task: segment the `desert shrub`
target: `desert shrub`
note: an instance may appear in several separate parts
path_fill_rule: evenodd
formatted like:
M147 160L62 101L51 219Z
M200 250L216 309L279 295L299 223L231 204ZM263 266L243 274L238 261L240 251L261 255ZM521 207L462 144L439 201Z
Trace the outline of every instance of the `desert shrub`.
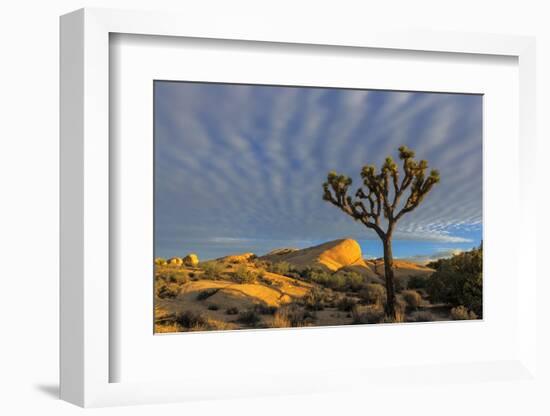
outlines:
M157 279L161 280L167 283L173 283L182 284L186 283L190 280L189 279L187 275L183 273L160 273L156 275Z
M312 282L337 291L359 291L364 286L365 282L364 278L357 273L349 271L341 271L334 273L332 273L320 267L308 267L300 273L302 279Z
M215 311L217 311L219 309L218 305L214 304L212 304L208 306L208 310Z
M370 304L374 304L381 305L385 303L386 297L386 290L384 286L378 283L370 283L365 285L365 287L359 292L359 296L365 301Z
M402 277L395 277L394 280L394 288L395 292L399 292L403 291L406 287L405 282L407 280Z
M205 300L217 293L218 289L214 288L209 288L211 289L206 289L199 292L197 295L196 299L201 301L204 300Z
M269 326L269 327L274 328L287 328L292 327L292 325L287 313L285 309L283 308L284 309L279 309L274 315L272 320L270 321Z
M431 312L427 311L420 311L411 316L410 320L413 322L431 322L436 320L434 316Z
M268 271L276 274L285 275L292 270L292 266L290 263L286 262L282 261L284 262L270 263L267 267Z
M472 320L477 319L477 316L474 311L470 311L465 307L461 305L451 309L451 318L454 320Z
M314 322L316 318L315 312L305 310L300 308L299 305L293 303L284 306L280 308L275 315L275 318L280 317L284 321L288 321L290 327L299 327L306 326Z
M261 320L261 317L256 311L252 310L252 309L239 313L238 321L241 323L251 327L255 327Z
M384 307L381 305L373 304L367 306L361 310L356 306L352 309L351 314L352 320L352 324L374 324L382 322L385 316Z
M328 282L328 286L334 290L359 292L363 288L365 284L365 280L362 276L355 272L349 271L339 271L329 276Z
M271 263L267 261L259 259L260 258L255 258L253 259L249 259L249 263L250 262L254 265L256 269L261 269L266 270L270 267Z
M211 319L199 312L188 310L181 313L177 314L174 320L174 323L181 328L186 331L199 331L218 330L222 330L231 329L231 325L225 322Z
M199 263L199 267L205 272L201 275L203 279L211 279L209 280L221 279L221 275L224 269L224 265L216 261L210 261L203 263Z
M432 302L439 302L448 303L456 307L463 305L466 309L473 311L477 316L482 317L482 247L456 255L449 259L441 259L436 262L430 263L430 267L437 269L427 281L426 289Z
M356 300L353 299L346 296L343 297L343 298L338 301L336 307L341 311L349 312L353 310L353 309L357 304Z
M369 323L368 320L367 316L365 313L361 313L357 305L352 308L351 314L352 316L352 324L365 324Z
M322 269L316 268L308 268L304 270L303 275L306 279L310 281L326 287L336 287L336 282L331 282L331 274L326 271Z
M275 306L271 306L262 303L254 305L254 311L262 315L274 315L278 308Z
M231 276L231 280L237 283L242 283L240 284L248 283L252 283L256 282L257 278L257 274L253 271L249 270L245 264L239 264L233 272Z
M364 313L367 323L380 323L384 317L385 313L383 305L379 304L374 304L372 305L368 305Z
M179 288L178 288L173 285L166 285L164 284L157 288L157 296L162 299L171 299L176 298L179 293Z
M410 276L407 285L407 289L422 289L426 288L427 283L427 279L426 277L418 276Z
M207 327L207 319L204 315L199 312L196 312L189 310L176 314L175 321L177 324L184 328L194 328L198 327L205 328Z
M422 298L419 293L415 290L406 290L401 293L401 296L402 294L404 300L409 307L416 310L422 303Z
M229 315L237 315L239 313L239 309L236 307L231 307L226 309L226 314Z
M325 306L325 294L321 289L317 288L313 288L303 297L302 301L306 309L312 311L316 311L323 310Z
M363 277L357 273L353 272L346 272L345 275L346 286L348 290L350 290L356 292L360 291L364 286L365 285L365 281L364 277Z
M384 316L380 322L381 323L399 323L404 322L404 314L400 313L397 313L395 318L393 318L387 315Z
M182 331L182 327L176 323L172 321L173 322L169 322L155 323L154 333L169 333L180 332Z

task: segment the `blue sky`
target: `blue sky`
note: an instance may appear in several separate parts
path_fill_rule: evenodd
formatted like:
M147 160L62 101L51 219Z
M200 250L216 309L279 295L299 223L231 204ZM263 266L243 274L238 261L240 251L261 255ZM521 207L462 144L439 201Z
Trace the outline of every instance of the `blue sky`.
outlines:
M322 185L330 169L347 174L354 179L354 189L360 184L359 173L363 165L373 163L379 166L388 154L397 159L397 148L403 144L415 150L418 159L425 159L441 173L441 181L415 210L402 218L394 235L393 256L425 261L479 245L482 234L482 96L478 95L217 84L156 81L155 87L155 255L163 257L181 256L193 251L205 259L246 251L261 254L278 247L304 247L344 237L356 238L360 243L365 257L381 257L382 248L377 236L322 199Z

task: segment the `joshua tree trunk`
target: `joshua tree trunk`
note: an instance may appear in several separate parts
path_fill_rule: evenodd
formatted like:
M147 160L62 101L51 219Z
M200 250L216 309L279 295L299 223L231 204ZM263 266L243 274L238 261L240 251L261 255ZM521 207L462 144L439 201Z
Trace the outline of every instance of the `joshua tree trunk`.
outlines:
M386 291L387 292L386 313L390 319L396 320L395 297L395 289L392 248L392 236L394 228L402 216L416 209L435 184L440 181L439 172L433 169L427 178L425 172L428 167L428 162L424 160L416 161L414 152L403 145L399 149L399 157L403 162L404 176L401 180L398 167L391 157L387 157L379 172L374 165L365 165L360 172L363 184L356 192L354 197L347 194L352 182L352 178L332 171L328 173L327 180L323 185L323 198L366 227L375 231L383 243ZM400 199L407 189L411 190L405 202L400 204ZM381 219L382 214L387 221L387 228L385 232Z
M390 237L386 237L383 241L384 258L385 280L387 297L386 308L386 314L390 317L394 319L396 318L395 303L395 288L394 283L393 260L392 248L391 235Z

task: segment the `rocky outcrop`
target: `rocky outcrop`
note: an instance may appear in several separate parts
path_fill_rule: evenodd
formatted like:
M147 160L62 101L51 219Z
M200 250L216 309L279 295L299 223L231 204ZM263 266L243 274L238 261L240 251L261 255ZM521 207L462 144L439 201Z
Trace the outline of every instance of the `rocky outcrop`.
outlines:
M199 263L199 259L197 255L193 253L191 253L189 254L183 258L183 262L186 266L193 267L197 267Z
M324 243L320 245L304 249L298 250L281 249L273 251L260 258L274 263L281 262L287 262L298 268L315 267L323 268L329 271L348 270L356 272L369 277L375 278L376 274L366 262L363 258L360 245L354 239L342 239Z

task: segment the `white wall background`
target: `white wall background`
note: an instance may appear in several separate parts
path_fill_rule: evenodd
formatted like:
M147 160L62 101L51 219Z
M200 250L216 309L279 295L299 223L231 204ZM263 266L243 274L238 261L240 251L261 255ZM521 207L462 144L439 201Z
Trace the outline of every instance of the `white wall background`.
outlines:
M390 25L451 30L536 35L538 39L538 96L539 166L547 163L550 107L550 14L544 1L467 0L455 1L428 0L360 1L240 1L103 0L74 1L64 0L4 0L0 10L0 39L1 45L0 86L0 202L0 294L1 337L0 346L0 413L8 415L29 414L77 414L84 410L57 400L58 370L58 63L58 16L81 7L104 7L177 10L208 18L209 13L219 13L230 19L234 13L268 16L283 23L289 19L303 21L305 31L309 19L325 19L328 26L349 25L368 25L370 21L386 22ZM320 396L270 398L127 408L101 409L92 411L100 415L147 414L154 412L165 414L291 414L446 414L550 414L549 405L541 388L533 390L530 386L497 383L477 386L459 384L445 390L435 385L429 389L400 389L397 384L381 396L335 394ZM540 364L547 382L550 371L548 355L550 348L548 331L541 332ZM543 302L550 296L550 285L544 280L539 287L539 320L548 323L549 309ZM548 220L540 218L539 258L543 263L544 235L548 231ZM539 169L539 178L542 190L550 182L545 169ZM538 210L541 218L549 198L541 195Z

